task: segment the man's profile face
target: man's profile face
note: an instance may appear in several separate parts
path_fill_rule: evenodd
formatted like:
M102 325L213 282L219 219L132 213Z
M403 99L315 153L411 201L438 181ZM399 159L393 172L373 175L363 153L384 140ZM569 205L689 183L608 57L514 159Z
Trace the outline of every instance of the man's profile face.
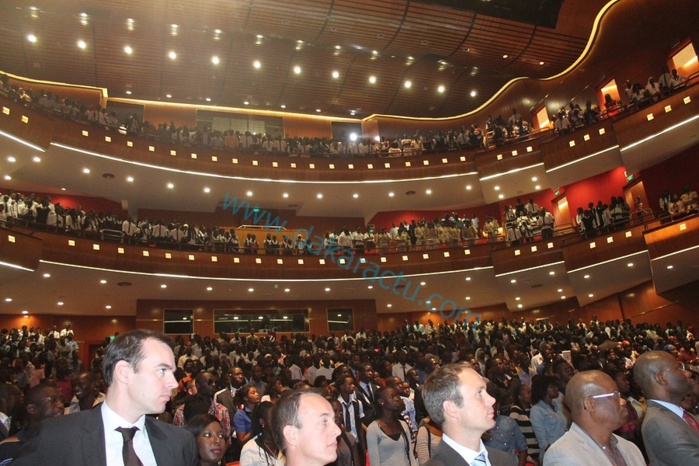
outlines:
M242 369L236 367L230 371L230 381L232 386L239 388L244 384L244 374Z
M55 387L47 386L41 390L41 392L38 398L34 404L34 408L36 411L37 421L41 421L45 419L62 415L64 411L64 405L60 391Z
M691 390L694 383L691 377L691 372L681 369L681 363L669 354L666 353L662 355L663 361L661 369L661 372L670 392L683 397L690 393Z
M314 394L302 395L299 404L299 415L301 427L297 429L297 451L304 460L311 464L327 464L335 461L337 457L337 438L340 434L340 429L335 422L335 415L330 403L320 396Z
M458 410L457 420L459 428L477 432L479 435L495 426L494 413L493 406L496 400L486 392L486 384L481 376L472 369L464 369L459 373L460 386L460 390L463 400L463 405Z
M92 382L88 374L83 373L74 379L73 386L75 395L78 400L82 400L93 394L95 390L95 386Z
M152 338L148 338L143 342L141 351L145 356L136 369L132 368L127 389L129 398L132 402L132 409L135 413L146 414L158 414L163 412L166 404L171 398L172 390L178 386L174 373L175 364L173 352L168 345Z

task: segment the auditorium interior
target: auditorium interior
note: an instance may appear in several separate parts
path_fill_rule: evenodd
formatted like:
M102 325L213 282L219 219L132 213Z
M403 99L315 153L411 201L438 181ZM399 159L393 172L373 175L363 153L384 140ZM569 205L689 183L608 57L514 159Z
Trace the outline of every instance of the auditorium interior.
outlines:
M345 229L378 232L399 224L451 216L497 220L501 228L493 238L426 245L367 246L363 251L296 254L245 253L179 244L162 247L151 242L8 220L0 226L0 328L72 326L79 341L90 343L133 328L148 328L174 334L269 331L323 334L370 329L392 331L407 321L453 322L455 318L547 320L551 322L627 319L637 322L697 321L699 309L699 219L696 209L683 215L664 215L659 200L665 192L680 194L699 185L699 64L697 60L699 3L694 0L421 1L315 0L265 2L9 0L0 4L0 73L6 77L0 97L0 193L34 194L66 208L236 230L239 241L253 233L261 244L267 233L310 238ZM223 147L171 141L124 126L127 118L212 133L240 130L280 139L368 142L400 149L361 155L348 149L320 154ZM554 215L553 237L511 242L503 233L505 207L529 199ZM400 148L403 140L423 140L485 127L488 120L515 114L530 124L530 134L497 139L483 130L485 141L474 147L453 142ZM575 210L622 196L631 209L626 222L592 236L579 233ZM119 117L116 127L82 120L16 96L26 91L49 93L85 108L103 108ZM678 85L640 103L629 102L625 82L645 84L675 69L682 80ZM563 130L553 123L562 107L597 107L597 118ZM260 213L284 223L284 229L261 225ZM232 209L241 202L255 211Z

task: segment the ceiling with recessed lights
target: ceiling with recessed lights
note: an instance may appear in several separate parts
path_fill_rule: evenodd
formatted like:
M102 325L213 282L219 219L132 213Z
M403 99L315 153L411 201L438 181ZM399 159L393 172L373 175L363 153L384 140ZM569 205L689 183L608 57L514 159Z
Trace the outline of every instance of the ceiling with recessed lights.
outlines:
M153 1L61 0L10 0L0 3L0 29L3 33L3 46L0 50L0 70L27 77L108 88L109 96L297 112L339 116L383 114L436 117L461 114L479 107L511 80L519 77L546 78L564 71L580 57L590 39L595 19L609 0L563 0L528 2L493 1L437 2L354 0ZM512 3L527 4L525 11Z

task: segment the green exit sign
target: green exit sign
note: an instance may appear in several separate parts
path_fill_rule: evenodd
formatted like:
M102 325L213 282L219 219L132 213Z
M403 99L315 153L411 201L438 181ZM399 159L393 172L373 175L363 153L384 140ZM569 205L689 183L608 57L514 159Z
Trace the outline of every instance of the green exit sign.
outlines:
M628 175L626 179L628 180L626 181L630 181L629 182L634 180L634 176L635 175L632 174Z

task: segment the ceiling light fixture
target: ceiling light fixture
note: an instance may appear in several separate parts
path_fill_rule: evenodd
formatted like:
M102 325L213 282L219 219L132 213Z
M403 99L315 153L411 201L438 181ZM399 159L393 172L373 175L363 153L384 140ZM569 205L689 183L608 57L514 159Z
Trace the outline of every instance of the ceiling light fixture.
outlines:
M77 43L77 45L79 48L84 50L87 46L86 42L83 40L78 40Z
M220 62L220 60L218 56L213 56L211 59L211 60L214 65L218 65Z
M131 55L133 53L133 49L129 45L125 45L123 50L127 55Z

